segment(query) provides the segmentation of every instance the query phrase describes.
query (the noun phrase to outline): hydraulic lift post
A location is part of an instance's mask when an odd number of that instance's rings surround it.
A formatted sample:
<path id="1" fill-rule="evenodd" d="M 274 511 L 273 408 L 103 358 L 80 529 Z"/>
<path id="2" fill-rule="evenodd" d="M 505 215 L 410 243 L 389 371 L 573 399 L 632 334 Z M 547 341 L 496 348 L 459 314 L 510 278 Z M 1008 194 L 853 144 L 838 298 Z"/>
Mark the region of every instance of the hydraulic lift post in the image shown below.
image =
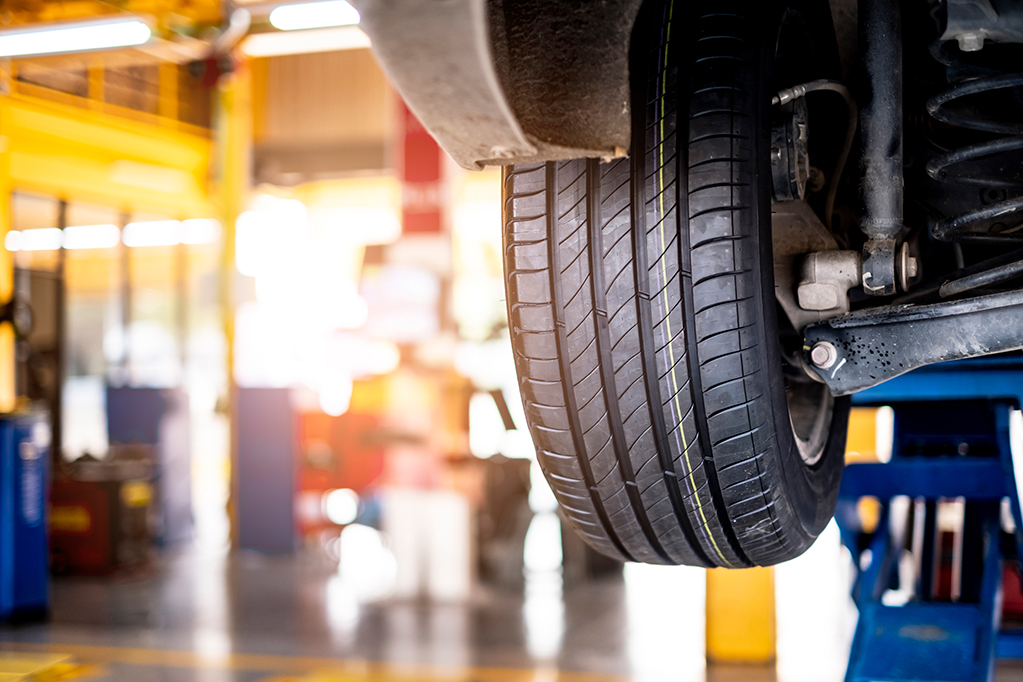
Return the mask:
<path id="1" fill-rule="evenodd" d="M 854 404 L 866 406 L 892 406 L 895 411 L 893 452 L 890 463 L 849 464 L 844 473 L 836 519 L 858 572 L 852 592 L 860 613 L 845 682 L 894 681 L 986 682 L 994 678 L 995 658 L 1023 658 L 1023 635 L 1001 629 L 1003 562 L 1023 555 L 1023 523 L 1010 443 L 1010 414 L 1023 404 L 1023 357 L 998 357 L 954 362 L 922 368 L 855 395 Z M 939 501 L 961 500 L 963 512 L 956 566 L 948 580 L 936 518 Z M 912 598 L 903 605 L 892 603 L 892 588 L 898 588 L 900 558 L 911 546 L 915 551 L 916 578 Z M 863 529 L 856 507 L 860 499 L 870 496 L 880 501 L 882 511 L 876 529 Z M 1007 499 L 1016 531 L 1011 541 L 1003 542 L 1001 507 Z M 893 522 L 893 497 L 909 497 L 912 513 Z M 944 577 L 943 586 L 958 583 L 946 593 L 937 583 Z"/>

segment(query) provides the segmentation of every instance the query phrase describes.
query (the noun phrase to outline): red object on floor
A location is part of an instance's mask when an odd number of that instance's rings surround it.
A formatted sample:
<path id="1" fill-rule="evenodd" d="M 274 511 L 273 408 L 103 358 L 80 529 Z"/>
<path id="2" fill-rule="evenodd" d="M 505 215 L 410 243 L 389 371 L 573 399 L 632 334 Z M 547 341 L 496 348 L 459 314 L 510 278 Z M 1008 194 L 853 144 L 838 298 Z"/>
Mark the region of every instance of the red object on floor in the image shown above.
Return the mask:
<path id="1" fill-rule="evenodd" d="M 54 573 L 74 573 L 97 574 L 109 573 L 115 569 L 112 542 L 110 498 L 109 491 L 100 483 L 84 482 L 64 479 L 54 481 L 51 496 L 50 523 L 51 565 Z"/>
<path id="2" fill-rule="evenodd" d="M 349 412 L 336 418 L 322 413 L 299 414 L 299 429 L 298 498 L 300 507 L 308 504 L 310 508 L 300 508 L 296 516 L 303 536 L 334 526 L 323 515 L 318 502 L 326 491 L 345 488 L 351 489 L 360 494 L 377 482 L 383 470 L 384 451 L 383 443 L 379 441 L 380 418 L 374 415 Z"/>
<path id="3" fill-rule="evenodd" d="M 1011 617 L 1018 620 L 1023 620 L 1023 586 L 1018 565 L 1013 562 L 1006 562 L 1003 568 L 1003 617 Z"/>

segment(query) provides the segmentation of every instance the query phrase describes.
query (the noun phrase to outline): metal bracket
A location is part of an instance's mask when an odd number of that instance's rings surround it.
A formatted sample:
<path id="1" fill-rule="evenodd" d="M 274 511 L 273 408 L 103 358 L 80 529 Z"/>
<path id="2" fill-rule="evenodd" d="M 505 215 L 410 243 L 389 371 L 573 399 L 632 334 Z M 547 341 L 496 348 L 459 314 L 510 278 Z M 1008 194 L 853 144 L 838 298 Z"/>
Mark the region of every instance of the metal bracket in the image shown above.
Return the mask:
<path id="1" fill-rule="evenodd" d="M 797 289 L 797 297 L 800 308 L 807 311 L 817 311 L 829 313 L 828 317 L 835 317 L 846 313 L 850 310 L 849 290 L 859 284 L 861 276 L 861 259 L 858 251 L 830 251 L 810 253 L 804 258 L 802 266 L 802 276 Z"/>
<path id="2" fill-rule="evenodd" d="M 959 50 L 967 52 L 981 50 L 984 46 L 985 39 L 995 42 L 1010 43 L 1023 41 L 1023 8 L 1017 0 L 947 0 L 946 7 L 945 25 L 941 40 L 958 40 Z"/>
<path id="3" fill-rule="evenodd" d="M 836 396 L 847 395 L 873 386 L 922 366 L 948 361 L 1023 349 L 1023 290 L 950 302 L 925 305 L 900 305 L 868 310 L 832 319 L 806 328 L 804 338 L 804 351 L 807 361 Z"/>
<path id="4" fill-rule="evenodd" d="M 845 314 L 849 311 L 848 290 L 860 282 L 860 258 L 858 252 L 840 251 L 834 238 L 805 201 L 786 201 L 772 205 L 772 240 L 774 263 L 775 297 L 796 330 L 800 331 L 808 325 Z"/>

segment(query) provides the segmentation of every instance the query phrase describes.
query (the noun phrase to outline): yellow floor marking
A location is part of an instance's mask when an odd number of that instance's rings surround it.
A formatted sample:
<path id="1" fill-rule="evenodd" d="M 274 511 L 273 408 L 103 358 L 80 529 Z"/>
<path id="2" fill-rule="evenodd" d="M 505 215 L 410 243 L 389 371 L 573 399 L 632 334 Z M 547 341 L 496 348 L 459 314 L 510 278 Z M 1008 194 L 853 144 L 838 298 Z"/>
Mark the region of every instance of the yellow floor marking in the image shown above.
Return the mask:
<path id="1" fill-rule="evenodd" d="M 53 654 L 44 654 L 28 655 L 21 653 L 14 653 L 0 652 L 0 682 L 11 682 L 31 679 L 35 676 L 67 661 L 69 657 L 65 655 Z"/>
<path id="2" fill-rule="evenodd" d="M 66 680 L 79 680 L 83 681 L 90 678 L 94 678 L 109 674 L 108 670 L 103 665 L 80 665 L 69 663 L 61 663 L 28 678 L 32 682 L 62 682 Z"/>
<path id="3" fill-rule="evenodd" d="M 487 682 L 493 678 L 484 673 L 466 671 L 463 675 L 454 677 L 448 676 L 437 677 L 405 676 L 367 677 L 326 671 L 302 677 L 288 676 L 267 678 L 258 682 L 365 682 L 369 681 L 376 682 Z M 524 682 L 558 682 L 564 679 L 559 671 L 547 670 L 517 671 L 523 676 L 512 678 Z"/>
<path id="4" fill-rule="evenodd" d="M 102 672 L 98 666 L 81 666 L 70 662 L 70 655 L 62 653 L 41 653 L 29 654 L 17 652 L 0 652 L 0 682 L 59 682 L 66 680 L 93 677 Z"/>
<path id="5" fill-rule="evenodd" d="M 167 667 L 269 671 L 277 671 L 301 675 L 321 675 L 313 678 L 312 682 L 591 682 L 627 682 L 628 678 L 616 675 L 563 671 L 548 668 L 534 669 L 458 666 L 440 666 L 315 657 L 232 653 L 223 655 L 213 655 L 190 651 L 83 645 L 0 642 L 0 650 L 11 652 L 59 652 L 90 663 L 116 663 Z M 293 677 L 273 678 L 274 682 L 297 679 Z"/>

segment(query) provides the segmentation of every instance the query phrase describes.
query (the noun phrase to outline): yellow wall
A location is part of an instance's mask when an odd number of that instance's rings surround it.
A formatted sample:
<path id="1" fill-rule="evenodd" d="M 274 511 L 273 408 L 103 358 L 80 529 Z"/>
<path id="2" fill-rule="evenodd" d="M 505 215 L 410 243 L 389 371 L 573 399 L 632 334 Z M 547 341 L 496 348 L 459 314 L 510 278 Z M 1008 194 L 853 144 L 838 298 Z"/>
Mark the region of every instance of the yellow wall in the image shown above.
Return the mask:
<path id="1" fill-rule="evenodd" d="M 11 191 L 28 191 L 67 200 L 106 205 L 125 212 L 152 212 L 180 218 L 220 217 L 210 194 L 211 141 L 206 137 L 182 131 L 171 125 L 152 125 L 77 106 L 18 94 L 0 97 L 0 243 L 11 226 Z M 0 326 L 0 411 L 11 411 L 15 406 L 13 334 L 8 323 Z M 11 254 L 0 246 L 0 304 L 10 300 L 13 289 L 13 265 Z"/>
<path id="2" fill-rule="evenodd" d="M 217 214 L 209 197 L 209 178 L 210 140 L 200 136 L 120 118 L 112 115 L 34 98 L 14 96 L 0 98 L 0 147 L 4 147 L 2 166 L 8 188 L 105 205 L 129 212 L 155 212 L 177 217 L 212 217 Z"/>

